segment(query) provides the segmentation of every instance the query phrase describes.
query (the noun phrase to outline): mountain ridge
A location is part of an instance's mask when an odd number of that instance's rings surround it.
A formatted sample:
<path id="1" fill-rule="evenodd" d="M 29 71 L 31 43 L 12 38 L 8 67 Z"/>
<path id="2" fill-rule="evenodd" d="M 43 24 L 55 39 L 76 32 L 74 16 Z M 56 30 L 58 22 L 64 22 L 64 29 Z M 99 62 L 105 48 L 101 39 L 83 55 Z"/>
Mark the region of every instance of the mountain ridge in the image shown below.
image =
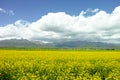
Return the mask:
<path id="1" fill-rule="evenodd" d="M 61 42 L 57 41 L 59 42 L 48 43 L 44 43 L 40 41 L 32 41 L 25 39 L 9 39 L 7 40 L 1 40 L 0 43 L 0 48 L 40 48 L 38 49 L 43 48 L 69 48 L 67 49 L 71 48 L 75 48 L 86 49 L 118 49 L 120 45 L 112 44 L 110 43 L 96 42 L 80 41 L 59 41 Z"/>

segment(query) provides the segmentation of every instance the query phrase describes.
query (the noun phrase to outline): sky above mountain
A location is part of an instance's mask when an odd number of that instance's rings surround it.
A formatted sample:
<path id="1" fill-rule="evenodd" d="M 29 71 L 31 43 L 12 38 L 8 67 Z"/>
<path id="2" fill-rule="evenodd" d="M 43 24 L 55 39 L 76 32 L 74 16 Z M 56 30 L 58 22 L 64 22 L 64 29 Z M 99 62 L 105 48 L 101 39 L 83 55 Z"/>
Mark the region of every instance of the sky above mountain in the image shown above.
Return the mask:
<path id="1" fill-rule="evenodd" d="M 104 0 L 106 1 L 98 0 L 83 0 L 85 1 L 79 0 L 76 1 L 72 0 L 23 0 L 14 0 L 16 1 L 10 0 L 0 0 L 0 40 L 16 38 L 18 39 L 25 38 L 23 39 L 35 40 L 46 41 L 50 42 L 58 40 L 73 40 L 92 41 L 103 42 L 120 43 L 120 1 L 118 0 Z"/>

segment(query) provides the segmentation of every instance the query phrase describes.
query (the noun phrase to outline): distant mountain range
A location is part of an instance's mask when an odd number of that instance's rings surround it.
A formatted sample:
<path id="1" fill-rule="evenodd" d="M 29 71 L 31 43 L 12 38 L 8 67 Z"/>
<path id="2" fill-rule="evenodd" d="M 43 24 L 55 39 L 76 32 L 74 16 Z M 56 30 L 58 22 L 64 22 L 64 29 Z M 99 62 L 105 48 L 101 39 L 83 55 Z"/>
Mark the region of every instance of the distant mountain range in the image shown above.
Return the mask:
<path id="1" fill-rule="evenodd" d="M 49 47 L 49 44 L 47 44 L 47 45 L 41 42 L 30 41 L 25 39 L 11 39 L 7 40 L 1 40 L 0 43 L 0 48 L 40 48 Z"/>
<path id="2" fill-rule="evenodd" d="M 32 48 L 36 49 L 47 48 L 68 48 L 69 50 L 69 48 L 84 49 L 120 49 L 120 45 L 107 43 L 98 42 L 94 42 L 82 41 L 64 41 L 49 43 L 44 43 L 40 41 L 31 41 L 24 39 L 10 39 L 8 40 L 1 40 L 0 43 L 0 48 L 28 48 L 26 49 Z"/>

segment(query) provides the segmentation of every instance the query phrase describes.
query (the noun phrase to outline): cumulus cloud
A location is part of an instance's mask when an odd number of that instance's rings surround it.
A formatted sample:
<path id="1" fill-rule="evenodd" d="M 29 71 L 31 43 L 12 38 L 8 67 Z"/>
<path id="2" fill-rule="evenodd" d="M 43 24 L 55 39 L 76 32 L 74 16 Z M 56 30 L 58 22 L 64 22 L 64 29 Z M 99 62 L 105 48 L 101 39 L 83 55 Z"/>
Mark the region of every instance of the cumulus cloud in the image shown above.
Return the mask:
<path id="1" fill-rule="evenodd" d="M 4 27 L 0 27 L 0 40 L 8 39 L 15 38 L 17 39 L 24 38 L 28 39 L 30 34 L 28 28 L 28 27 L 30 23 L 26 21 L 22 20 L 19 20 L 17 21 L 13 24 L 9 24 Z"/>
<path id="2" fill-rule="evenodd" d="M 19 20 L 14 23 L 15 24 L 11 24 L 1 27 L 0 28 L 0 39 L 13 38 L 22 38 L 31 40 L 35 40 L 46 41 L 50 42 L 62 40 L 80 40 L 102 42 L 119 43 L 120 43 L 120 6 L 119 6 L 115 8 L 112 13 L 108 13 L 105 11 L 97 9 L 91 10 L 93 9 L 87 9 L 86 11 L 82 11 L 81 10 L 80 15 L 76 16 L 72 16 L 64 12 L 48 13 L 48 14 L 43 16 L 38 20 L 34 22 L 30 23 L 26 21 L 22 20 Z M 89 13 L 94 13 L 93 15 L 85 16 L 85 15 Z"/>
<path id="3" fill-rule="evenodd" d="M 3 13 L 9 15 L 15 15 L 15 14 L 13 10 L 6 10 L 2 8 L 0 8 L 0 13 Z"/>

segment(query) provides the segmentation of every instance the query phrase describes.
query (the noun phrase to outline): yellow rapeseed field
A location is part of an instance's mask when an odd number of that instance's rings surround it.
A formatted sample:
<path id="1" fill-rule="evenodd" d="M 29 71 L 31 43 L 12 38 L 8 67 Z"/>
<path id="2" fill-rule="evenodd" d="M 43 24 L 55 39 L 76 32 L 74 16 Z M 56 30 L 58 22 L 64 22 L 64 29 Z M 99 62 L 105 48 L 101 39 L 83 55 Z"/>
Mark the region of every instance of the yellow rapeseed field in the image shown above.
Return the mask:
<path id="1" fill-rule="evenodd" d="M 0 80 L 120 80 L 120 52 L 118 51 L 56 51 L 31 51 L 13 50 L 0 50 Z"/>

